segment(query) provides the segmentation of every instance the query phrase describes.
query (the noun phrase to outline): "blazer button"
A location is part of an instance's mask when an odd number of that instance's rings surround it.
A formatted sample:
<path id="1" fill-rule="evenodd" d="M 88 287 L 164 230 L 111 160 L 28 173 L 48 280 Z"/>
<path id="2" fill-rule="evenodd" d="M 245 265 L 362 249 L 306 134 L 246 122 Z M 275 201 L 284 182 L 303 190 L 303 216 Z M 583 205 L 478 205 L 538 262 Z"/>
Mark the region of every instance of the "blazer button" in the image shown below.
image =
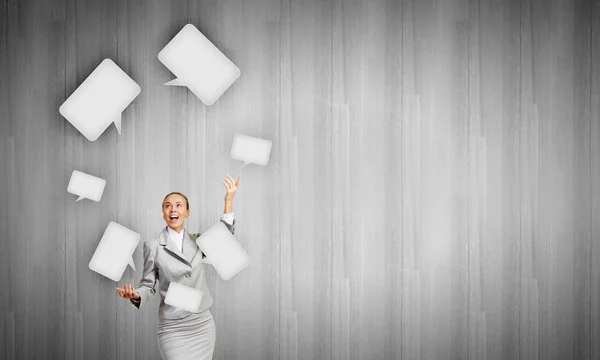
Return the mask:
<path id="1" fill-rule="evenodd" d="M 190 277 L 190 274 L 188 273 L 184 276 L 188 278 Z"/>

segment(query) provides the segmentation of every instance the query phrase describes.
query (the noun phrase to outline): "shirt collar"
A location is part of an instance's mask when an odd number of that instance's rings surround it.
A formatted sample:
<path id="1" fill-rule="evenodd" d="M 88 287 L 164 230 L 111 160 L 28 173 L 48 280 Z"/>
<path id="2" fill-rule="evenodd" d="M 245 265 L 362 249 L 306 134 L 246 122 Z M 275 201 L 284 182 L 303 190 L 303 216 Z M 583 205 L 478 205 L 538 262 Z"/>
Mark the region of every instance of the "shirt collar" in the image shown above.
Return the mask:
<path id="1" fill-rule="evenodd" d="M 185 229 L 184 227 L 180 233 L 178 233 L 169 227 L 167 225 L 167 230 L 172 237 L 179 242 L 183 239 Z"/>

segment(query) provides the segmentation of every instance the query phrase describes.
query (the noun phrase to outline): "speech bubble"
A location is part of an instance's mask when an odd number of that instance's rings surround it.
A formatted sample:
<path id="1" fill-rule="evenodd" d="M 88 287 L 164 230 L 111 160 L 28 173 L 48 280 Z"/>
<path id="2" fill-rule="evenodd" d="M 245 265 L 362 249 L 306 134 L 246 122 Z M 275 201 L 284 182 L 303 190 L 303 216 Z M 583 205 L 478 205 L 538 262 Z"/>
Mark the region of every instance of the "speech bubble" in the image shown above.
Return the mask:
<path id="1" fill-rule="evenodd" d="M 99 65 L 84 81 L 59 108 L 60 114 L 64 117 L 80 132 L 90 141 L 94 141 L 114 122 L 119 134 L 121 134 L 121 125 L 122 113 L 133 100 L 137 97 L 141 90 L 140 86 L 134 81 L 110 59 L 105 59 Z"/>
<path id="2" fill-rule="evenodd" d="M 115 222 L 111 221 L 108 225 L 92 258 L 89 263 L 89 268 L 94 271 L 116 282 L 119 282 L 128 264 L 136 271 L 132 256 L 140 240 L 139 234 Z"/>
<path id="3" fill-rule="evenodd" d="M 207 106 L 211 105 L 240 77 L 240 70 L 209 40 L 192 24 L 187 24 L 182 29 L 158 54 L 158 58 L 177 78 L 164 84 L 175 86 L 186 86 Z"/>
<path id="4" fill-rule="evenodd" d="M 244 162 L 241 168 L 245 167 L 247 165 L 252 163 L 264 166 L 268 165 L 272 143 L 271 141 L 245 135 L 241 134 L 235 134 L 233 140 L 230 155 L 231 159 L 242 161 Z"/>
<path id="5" fill-rule="evenodd" d="M 196 243 L 199 247 L 206 257 L 203 261 L 212 265 L 224 281 L 230 279 L 250 264 L 250 258 L 224 223 L 220 221 L 203 233 L 196 239 Z"/>
<path id="6" fill-rule="evenodd" d="M 193 288 L 174 282 L 170 282 L 165 298 L 164 302 L 169 305 L 191 312 L 197 313 L 200 307 L 201 301 L 204 293 L 200 290 Z"/>
<path id="7" fill-rule="evenodd" d="M 101 200 L 106 183 L 106 180 L 75 170 L 72 173 L 68 186 L 67 192 L 79 196 L 79 198 L 75 201 L 79 201 L 85 198 L 98 202 Z"/>

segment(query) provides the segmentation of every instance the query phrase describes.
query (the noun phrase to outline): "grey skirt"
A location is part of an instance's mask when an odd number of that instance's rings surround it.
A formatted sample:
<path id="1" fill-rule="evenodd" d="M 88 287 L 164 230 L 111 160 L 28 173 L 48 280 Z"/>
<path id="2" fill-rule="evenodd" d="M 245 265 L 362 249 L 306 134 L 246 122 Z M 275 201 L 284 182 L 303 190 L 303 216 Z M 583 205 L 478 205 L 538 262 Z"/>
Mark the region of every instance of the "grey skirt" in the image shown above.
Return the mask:
<path id="1" fill-rule="evenodd" d="M 199 313 L 193 313 L 181 319 L 160 319 L 158 326 L 157 339 L 162 358 L 166 360 L 209 360 L 213 358 L 216 339 L 216 326 L 212 315 L 209 308 Z"/>

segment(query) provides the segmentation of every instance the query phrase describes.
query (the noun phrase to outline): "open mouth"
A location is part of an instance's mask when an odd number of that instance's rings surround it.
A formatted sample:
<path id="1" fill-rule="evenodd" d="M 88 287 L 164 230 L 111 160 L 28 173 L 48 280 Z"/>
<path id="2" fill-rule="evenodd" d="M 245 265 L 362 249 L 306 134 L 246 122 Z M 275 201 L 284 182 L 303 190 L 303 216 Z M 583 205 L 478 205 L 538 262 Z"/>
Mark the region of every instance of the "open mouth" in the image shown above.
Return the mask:
<path id="1" fill-rule="evenodd" d="M 172 222 L 176 222 L 179 218 L 179 216 L 177 215 L 171 215 L 170 217 L 170 221 Z"/>

